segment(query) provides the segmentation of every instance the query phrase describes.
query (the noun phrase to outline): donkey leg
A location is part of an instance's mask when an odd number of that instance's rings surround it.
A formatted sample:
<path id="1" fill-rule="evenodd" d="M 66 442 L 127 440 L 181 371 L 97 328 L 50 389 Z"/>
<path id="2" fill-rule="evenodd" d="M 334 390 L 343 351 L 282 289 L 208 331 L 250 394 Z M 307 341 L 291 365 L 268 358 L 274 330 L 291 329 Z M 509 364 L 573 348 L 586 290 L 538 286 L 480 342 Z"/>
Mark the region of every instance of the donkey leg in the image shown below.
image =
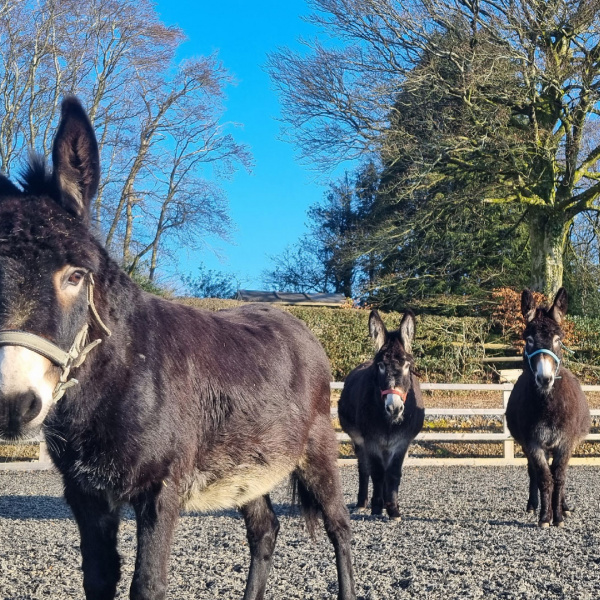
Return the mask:
<path id="1" fill-rule="evenodd" d="M 398 504 L 398 491 L 401 480 L 403 463 L 408 448 L 408 444 L 403 444 L 396 455 L 392 459 L 385 472 L 385 505 L 387 513 L 390 519 L 399 521 L 401 517 Z"/>
<path id="2" fill-rule="evenodd" d="M 528 514 L 529 513 L 535 513 L 539 506 L 539 492 L 537 479 L 536 472 L 531 460 L 528 457 L 527 469 L 528 467 L 529 483 L 529 496 L 526 510 Z"/>
<path id="3" fill-rule="evenodd" d="M 250 568 L 244 596 L 244 600 L 262 600 L 264 597 L 266 585 L 272 562 L 272 555 L 274 550 L 279 529 L 279 522 L 273 510 L 269 496 L 265 495 L 248 503 L 240 509 L 245 521 L 247 529 L 247 535 L 251 556 Z"/>
<path id="4" fill-rule="evenodd" d="M 336 461 L 337 451 L 337 441 L 328 415 L 317 419 L 309 433 L 309 438 L 304 458 L 296 471 L 299 481 L 299 486 L 304 486 L 304 494 L 312 505 L 321 511 L 326 531 L 335 551 L 339 590 L 338 600 L 356 600 L 351 551 L 351 532 L 349 514 L 343 499 L 340 476 Z"/>
<path id="5" fill-rule="evenodd" d="M 539 447 L 529 448 L 527 454 L 532 463 L 538 484 L 540 495 L 540 512 L 538 526 L 544 528 L 549 527 L 552 517 L 552 504 L 553 482 L 552 474 L 547 461 L 545 452 Z"/>
<path id="6" fill-rule="evenodd" d="M 166 595 L 168 562 L 174 530 L 179 514 L 179 498 L 175 484 L 171 481 L 166 481 L 154 485 L 152 488 L 140 494 L 132 500 L 137 522 L 137 553 L 134 573 L 130 591 L 130 600 L 164 600 Z"/>
<path id="7" fill-rule="evenodd" d="M 370 456 L 370 462 L 371 474 L 373 485 L 373 491 L 371 501 L 371 515 L 382 515 L 384 506 L 385 469 L 384 468 L 382 458 L 379 456 Z"/>
<path id="8" fill-rule="evenodd" d="M 115 598 L 117 584 L 120 578 L 120 560 L 117 550 L 117 535 L 119 523 L 119 510 L 111 507 L 105 499 L 99 497 L 86 494 L 74 485 L 66 481 L 65 490 L 65 497 L 72 510 L 80 532 L 84 591 L 87 600 L 111 600 Z"/>
<path id="9" fill-rule="evenodd" d="M 357 457 L 359 478 L 358 496 L 355 511 L 360 512 L 367 509 L 368 501 L 368 492 L 370 473 L 369 462 L 369 458 L 362 445 L 355 444 L 355 453 Z"/>
<path id="10" fill-rule="evenodd" d="M 553 524 L 558 527 L 564 526 L 564 518 L 565 494 L 564 490 L 566 478 L 566 472 L 571 453 L 568 449 L 559 448 L 554 452 L 553 461 L 551 467 L 553 482 L 552 508 L 553 514 Z"/>

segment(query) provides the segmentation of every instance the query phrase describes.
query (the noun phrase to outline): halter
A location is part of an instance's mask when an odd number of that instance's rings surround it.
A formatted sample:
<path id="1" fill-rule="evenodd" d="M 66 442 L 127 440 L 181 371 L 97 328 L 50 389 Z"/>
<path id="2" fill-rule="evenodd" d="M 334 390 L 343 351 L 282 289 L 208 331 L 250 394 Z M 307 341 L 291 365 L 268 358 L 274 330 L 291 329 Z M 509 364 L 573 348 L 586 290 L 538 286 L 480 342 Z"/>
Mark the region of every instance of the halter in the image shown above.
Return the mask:
<path id="1" fill-rule="evenodd" d="M 52 402 L 57 402 L 64 394 L 67 389 L 79 383 L 75 378 L 67 379 L 71 369 L 78 367 L 82 364 L 90 351 L 103 341 L 101 339 L 97 339 L 85 345 L 90 323 L 86 322 L 76 335 L 69 351 L 65 351 L 51 341 L 29 332 L 16 330 L 8 330 L 0 331 L 0 346 L 21 346 L 33 351 L 47 358 L 61 369 L 61 374 L 58 382 L 53 392 Z M 90 272 L 87 293 L 88 308 L 94 321 L 108 338 L 112 332 L 103 322 L 96 309 L 94 302 L 94 280 Z"/>
<path id="2" fill-rule="evenodd" d="M 530 354 L 529 355 L 525 349 L 524 354 L 528 361 L 531 372 L 535 375 L 535 373 L 531 364 L 531 358 L 539 354 L 547 354 L 551 356 L 554 360 L 556 362 L 555 379 L 558 378 L 558 374 L 560 366 L 561 360 L 557 355 L 550 350 L 542 348 Z"/>
<path id="3" fill-rule="evenodd" d="M 408 392 L 403 393 L 395 389 L 386 389 L 388 390 L 383 390 L 381 391 L 381 395 L 382 397 L 389 394 L 397 395 L 398 396 L 402 399 L 403 403 L 407 403 L 406 402 Z"/>

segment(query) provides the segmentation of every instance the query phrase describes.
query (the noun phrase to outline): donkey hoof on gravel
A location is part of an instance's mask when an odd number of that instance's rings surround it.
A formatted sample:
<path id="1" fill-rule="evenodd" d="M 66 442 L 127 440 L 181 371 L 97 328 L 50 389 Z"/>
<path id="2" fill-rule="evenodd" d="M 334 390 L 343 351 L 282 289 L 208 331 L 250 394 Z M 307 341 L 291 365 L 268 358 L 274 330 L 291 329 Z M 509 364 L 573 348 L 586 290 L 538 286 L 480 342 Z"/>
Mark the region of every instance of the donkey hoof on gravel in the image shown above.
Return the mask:
<path id="1" fill-rule="evenodd" d="M 355 514 L 360 515 L 364 515 L 368 514 L 369 510 L 367 506 L 360 506 L 356 505 L 352 510 L 352 513 Z"/>
<path id="2" fill-rule="evenodd" d="M 541 521 L 538 523 L 538 527 L 542 529 L 545 529 L 550 527 L 550 523 L 546 521 Z"/>
<path id="3" fill-rule="evenodd" d="M 553 525 L 559 528 L 563 528 L 565 525 L 564 520 L 560 520 L 562 521 L 555 521 L 554 520 Z"/>
<path id="4" fill-rule="evenodd" d="M 399 510 L 398 505 L 391 504 L 386 506 L 386 511 L 390 520 L 393 521 L 400 521 L 401 519 L 401 515 Z"/>

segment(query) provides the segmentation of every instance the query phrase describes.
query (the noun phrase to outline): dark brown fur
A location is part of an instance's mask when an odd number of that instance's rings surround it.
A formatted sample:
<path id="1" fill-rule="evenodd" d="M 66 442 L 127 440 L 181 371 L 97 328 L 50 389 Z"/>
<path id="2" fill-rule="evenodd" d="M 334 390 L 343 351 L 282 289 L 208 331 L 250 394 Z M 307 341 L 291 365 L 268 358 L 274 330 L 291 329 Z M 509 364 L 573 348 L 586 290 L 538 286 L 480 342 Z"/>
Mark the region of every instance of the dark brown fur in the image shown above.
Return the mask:
<path id="1" fill-rule="evenodd" d="M 359 483 L 357 510 L 367 509 L 369 478 L 373 480 L 373 493 L 371 503 L 371 514 L 380 515 L 385 507 L 390 518 L 399 520 L 398 491 L 401 479 L 403 462 L 410 444 L 422 428 L 424 417 L 424 408 L 418 379 L 414 373 L 414 364 L 410 349 L 414 333 L 415 317 L 409 310 L 404 316 L 399 331 L 388 332 L 376 311 L 372 311 L 369 321 L 370 332 L 377 345 L 376 357 L 358 366 L 346 378 L 338 409 L 341 426 L 352 439 L 358 461 Z M 381 391 L 395 387 L 407 393 L 405 403 L 386 409 L 386 403 Z"/>
<path id="2" fill-rule="evenodd" d="M 531 357 L 531 362 L 524 356 L 523 371 L 511 393 L 506 412 L 507 425 L 512 435 L 521 446 L 527 458 L 530 482 L 527 512 L 536 512 L 541 495 L 539 526 L 545 527 L 552 523 L 557 526 L 562 526 L 565 516 L 570 510 L 565 498 L 564 489 L 567 467 L 574 448 L 590 431 L 590 415 L 587 401 L 575 376 L 561 364 L 556 379 L 550 381 L 543 377 L 534 375 L 538 372 L 538 362 L 544 354 Z M 565 290 L 561 287 L 551 308 L 536 307 L 531 292 L 524 290 L 522 296 L 522 312 L 527 322 L 523 336 L 526 341 L 525 353 L 531 354 L 541 348 L 549 349 L 562 360 L 562 348 L 560 342 L 564 336 L 560 324 L 567 309 L 567 298 Z M 547 460 L 551 454 L 553 458 L 551 465 Z"/>
<path id="3" fill-rule="evenodd" d="M 0 179 L 0 330 L 26 295 L 34 309 L 20 328 L 50 339 L 66 350 L 88 315 L 84 289 L 69 311 L 57 301 L 51 274 L 68 264 L 94 272 L 96 305 L 102 319 L 113 332 L 109 338 L 91 322 L 91 338 L 104 340 L 74 373 L 79 381 L 48 414 L 45 425 L 51 456 L 63 476 L 66 496 L 80 529 L 84 587 L 87 600 L 114 599 L 121 570 L 116 540 L 121 506 L 129 502 L 135 510 L 138 527 L 138 550 L 130 597 L 136 600 L 159 600 L 165 597 L 170 546 L 181 504 L 204 508 L 237 505 L 246 520 L 251 557 L 245 600 L 263 599 L 279 525 L 268 496 L 268 489 L 291 473 L 309 516 L 322 514 L 328 535 L 334 545 L 339 578 L 339 599 L 355 599 L 350 550 L 350 528 L 336 464 L 337 446 L 330 420 L 329 365 L 321 346 L 303 323 L 279 309 L 254 305 L 213 313 L 177 304 L 144 293 L 122 272 L 88 230 L 89 207 L 98 183 L 98 158 L 95 138 L 87 116 L 75 98 L 65 100 L 53 152 L 54 172 L 50 176 L 38 161 L 23 177 L 23 192 L 5 179 Z M 0 392 L 0 425 L 18 437 L 13 403 Z"/>

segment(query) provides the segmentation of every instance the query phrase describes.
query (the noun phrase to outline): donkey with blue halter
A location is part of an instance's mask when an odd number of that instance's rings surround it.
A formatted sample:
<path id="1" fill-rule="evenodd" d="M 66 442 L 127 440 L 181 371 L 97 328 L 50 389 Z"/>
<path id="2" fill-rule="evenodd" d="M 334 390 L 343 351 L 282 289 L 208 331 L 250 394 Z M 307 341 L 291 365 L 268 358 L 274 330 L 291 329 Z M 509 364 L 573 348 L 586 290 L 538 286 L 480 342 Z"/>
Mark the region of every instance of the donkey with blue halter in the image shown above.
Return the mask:
<path id="1" fill-rule="evenodd" d="M 290 475 L 310 526 L 320 514 L 335 551 L 340 599 L 354 600 L 349 516 L 343 500 L 337 464 L 337 443 L 330 419 L 330 367 L 322 347 L 303 323 L 279 309 L 254 305 L 212 313 L 173 303 L 141 291 L 119 268 L 90 232 L 90 204 L 99 184 L 99 153 L 93 129 L 79 101 L 70 97 L 63 102 L 61 119 L 53 145 L 53 171 L 48 173 L 42 161 L 35 160 L 21 179 L 21 188 L 0 176 L 0 439 L 15 440 L 35 435 L 44 426 L 51 457 L 63 477 L 66 498 L 80 531 L 84 590 L 87 600 L 113 600 L 121 570 L 117 539 L 121 508 L 132 504 L 137 519 L 137 557 L 129 595 L 132 600 L 163 600 L 166 594 L 169 552 L 181 506 L 201 511 L 238 507 L 245 520 L 251 559 L 244 600 L 261 600 L 264 596 L 279 526 L 269 498 L 270 489 Z"/>
<path id="2" fill-rule="evenodd" d="M 527 325 L 523 334 L 525 341 L 523 370 L 511 393 L 506 411 L 507 425 L 513 437 L 522 447 L 527 459 L 530 482 L 527 512 L 536 512 L 541 497 L 539 527 L 548 527 L 551 523 L 559 527 L 564 525 L 564 517 L 571 513 L 564 494 L 566 470 L 574 449 L 590 430 L 590 416 L 588 404 L 577 379 L 562 363 L 562 341 L 564 334 L 560 326 L 567 310 L 567 295 L 564 288 L 560 288 L 551 307 L 537 307 L 531 291 L 523 290 L 520 306 Z M 549 455 L 553 458 L 549 465 Z"/>

